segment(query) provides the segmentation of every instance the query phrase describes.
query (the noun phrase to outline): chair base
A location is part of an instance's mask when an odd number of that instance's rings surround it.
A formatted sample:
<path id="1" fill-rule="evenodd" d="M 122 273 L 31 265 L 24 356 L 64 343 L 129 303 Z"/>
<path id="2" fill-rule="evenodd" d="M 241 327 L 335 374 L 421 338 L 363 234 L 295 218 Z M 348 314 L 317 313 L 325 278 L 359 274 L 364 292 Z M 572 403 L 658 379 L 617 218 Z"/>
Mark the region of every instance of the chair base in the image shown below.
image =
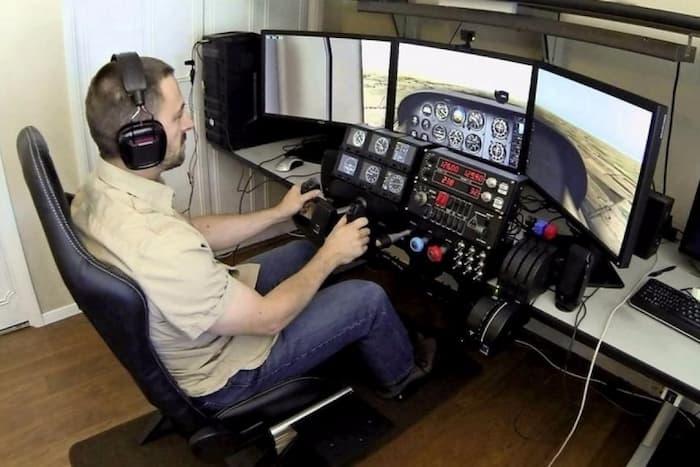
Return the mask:
<path id="1" fill-rule="evenodd" d="M 157 412 L 151 416 L 146 426 L 142 435 L 139 440 L 139 445 L 144 445 L 174 432 L 174 427 L 170 419 L 164 416 L 159 412 Z"/>

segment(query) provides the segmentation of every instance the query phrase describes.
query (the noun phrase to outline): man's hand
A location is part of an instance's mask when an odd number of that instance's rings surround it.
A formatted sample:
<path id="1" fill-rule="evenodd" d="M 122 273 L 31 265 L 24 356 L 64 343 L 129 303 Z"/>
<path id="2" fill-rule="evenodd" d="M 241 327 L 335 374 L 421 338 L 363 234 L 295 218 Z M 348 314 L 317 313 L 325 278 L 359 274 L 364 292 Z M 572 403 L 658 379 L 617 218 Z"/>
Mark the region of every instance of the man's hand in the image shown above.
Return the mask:
<path id="1" fill-rule="evenodd" d="M 368 219 L 365 217 L 361 217 L 350 223 L 347 222 L 347 217 L 343 216 L 334 227 L 330 234 L 327 237 L 324 244 L 319 251 L 319 253 L 326 256 L 332 263 L 336 267 L 349 263 L 366 252 L 368 247 L 370 231 L 368 227 Z"/>
<path id="2" fill-rule="evenodd" d="M 305 203 L 321 195 L 321 190 L 313 190 L 303 194 L 301 194 L 301 186 L 298 184 L 294 184 L 289 190 L 279 204 L 275 208 L 281 217 L 286 220 L 301 210 Z"/>

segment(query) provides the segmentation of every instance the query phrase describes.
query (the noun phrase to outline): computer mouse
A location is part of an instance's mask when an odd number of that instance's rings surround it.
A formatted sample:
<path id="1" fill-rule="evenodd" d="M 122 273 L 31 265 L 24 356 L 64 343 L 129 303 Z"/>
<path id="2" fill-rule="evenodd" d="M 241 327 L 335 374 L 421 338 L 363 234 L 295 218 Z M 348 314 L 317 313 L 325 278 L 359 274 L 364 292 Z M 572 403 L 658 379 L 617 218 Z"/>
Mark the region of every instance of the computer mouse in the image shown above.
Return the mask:
<path id="1" fill-rule="evenodd" d="M 301 166 L 305 162 L 301 159 L 296 157 L 285 157 L 279 161 L 275 166 L 275 170 L 281 172 L 288 172 L 296 168 Z"/>

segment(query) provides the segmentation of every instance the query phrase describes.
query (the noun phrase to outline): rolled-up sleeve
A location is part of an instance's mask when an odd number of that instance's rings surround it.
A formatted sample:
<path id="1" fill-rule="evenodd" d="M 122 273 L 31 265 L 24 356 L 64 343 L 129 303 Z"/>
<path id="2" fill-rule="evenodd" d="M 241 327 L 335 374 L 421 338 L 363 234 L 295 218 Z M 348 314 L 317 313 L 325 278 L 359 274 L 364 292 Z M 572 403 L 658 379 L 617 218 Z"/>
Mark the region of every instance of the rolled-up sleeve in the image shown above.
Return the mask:
<path id="1" fill-rule="evenodd" d="M 140 264 L 134 269 L 138 274 L 137 280 L 147 296 L 161 311 L 165 319 L 191 339 L 196 339 L 213 325 L 216 320 L 234 303 L 237 290 L 246 286 L 230 275 L 227 267 L 215 259 L 209 246 L 194 232 L 190 231 L 189 226 L 172 228 L 166 235 L 155 235 L 141 243 L 138 256 Z"/>

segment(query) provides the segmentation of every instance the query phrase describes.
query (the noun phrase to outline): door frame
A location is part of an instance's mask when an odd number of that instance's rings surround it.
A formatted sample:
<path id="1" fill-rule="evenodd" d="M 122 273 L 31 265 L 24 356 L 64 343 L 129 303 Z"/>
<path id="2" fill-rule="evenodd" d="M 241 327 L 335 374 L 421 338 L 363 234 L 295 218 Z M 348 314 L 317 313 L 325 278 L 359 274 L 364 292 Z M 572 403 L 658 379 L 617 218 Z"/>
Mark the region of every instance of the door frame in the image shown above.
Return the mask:
<path id="1" fill-rule="evenodd" d="M 32 327 L 44 326 L 44 320 L 38 303 L 21 242 L 7 183 L 3 161 L 0 154 L 0 217 L 3 221 L 4 226 L 0 231 L 0 246 L 7 260 L 7 264 L 11 282 L 15 289 L 12 300 L 18 300 L 21 304 L 18 308 Z M 15 324 L 23 323 L 24 319 Z"/>

